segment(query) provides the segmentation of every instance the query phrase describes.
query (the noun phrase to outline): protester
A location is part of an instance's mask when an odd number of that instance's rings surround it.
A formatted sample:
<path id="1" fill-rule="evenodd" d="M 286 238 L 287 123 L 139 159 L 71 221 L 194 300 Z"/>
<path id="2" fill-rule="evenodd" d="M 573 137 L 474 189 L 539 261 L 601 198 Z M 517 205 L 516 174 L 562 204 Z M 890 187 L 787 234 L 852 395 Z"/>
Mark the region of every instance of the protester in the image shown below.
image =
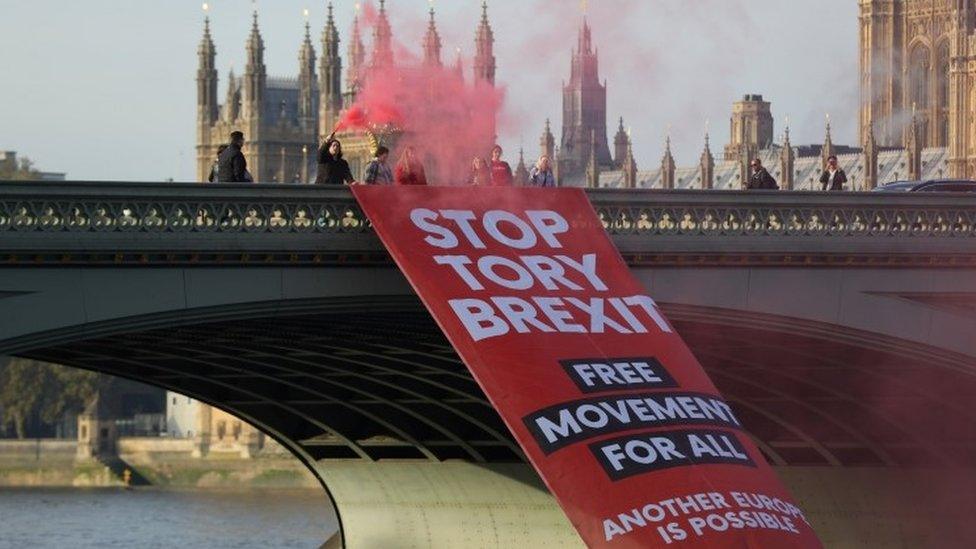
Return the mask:
<path id="1" fill-rule="evenodd" d="M 416 157 L 415 150 L 412 146 L 407 146 L 402 154 L 396 166 L 394 180 L 395 185 L 427 185 L 426 175 L 423 165 Z"/>
<path id="2" fill-rule="evenodd" d="M 759 158 L 755 158 L 751 162 L 752 173 L 748 181 L 746 188 L 750 190 L 778 190 L 779 187 L 776 181 L 763 166 Z"/>
<path id="3" fill-rule="evenodd" d="M 482 157 L 478 156 L 478 157 L 473 158 L 470 173 L 467 182 L 468 185 L 477 186 L 487 186 L 491 184 L 491 172 L 486 161 Z"/>
<path id="4" fill-rule="evenodd" d="M 509 164 L 501 159 L 503 151 L 499 145 L 495 145 L 491 152 L 491 162 L 490 166 L 491 174 L 491 186 L 512 186 L 514 182 L 513 172 Z"/>
<path id="5" fill-rule="evenodd" d="M 212 166 L 211 172 L 208 177 L 208 181 L 212 183 L 219 183 L 219 169 L 220 155 L 227 149 L 229 145 L 225 144 L 221 144 L 218 148 L 216 158 Z"/>
<path id="6" fill-rule="evenodd" d="M 387 162 L 389 155 L 389 149 L 384 146 L 379 146 L 375 153 L 374 158 L 367 166 L 364 181 L 366 184 L 377 185 L 390 185 L 394 183 L 394 179 L 392 171 Z"/>
<path id="7" fill-rule="evenodd" d="M 556 187 L 556 182 L 554 174 L 551 168 L 551 161 L 547 155 L 541 155 L 530 174 L 529 182 L 530 186 L 547 188 L 550 187 Z"/>
<path id="8" fill-rule="evenodd" d="M 848 180 L 846 174 L 843 169 L 839 168 L 838 163 L 838 158 L 832 155 L 828 157 L 827 166 L 821 175 L 820 182 L 824 191 L 844 191 L 844 185 Z"/>
<path id="9" fill-rule="evenodd" d="M 335 139 L 334 131 L 324 142 L 318 153 L 318 169 L 315 184 L 341 185 L 354 183 L 355 179 L 352 175 L 349 165 L 343 158 L 341 143 Z"/>
<path id="10" fill-rule="evenodd" d="M 253 180 L 250 176 L 247 170 L 247 162 L 242 150 L 245 141 L 243 132 L 235 131 L 230 134 L 231 141 L 224 151 L 220 153 L 218 160 L 217 178 L 220 182 L 237 183 L 251 182 Z"/>

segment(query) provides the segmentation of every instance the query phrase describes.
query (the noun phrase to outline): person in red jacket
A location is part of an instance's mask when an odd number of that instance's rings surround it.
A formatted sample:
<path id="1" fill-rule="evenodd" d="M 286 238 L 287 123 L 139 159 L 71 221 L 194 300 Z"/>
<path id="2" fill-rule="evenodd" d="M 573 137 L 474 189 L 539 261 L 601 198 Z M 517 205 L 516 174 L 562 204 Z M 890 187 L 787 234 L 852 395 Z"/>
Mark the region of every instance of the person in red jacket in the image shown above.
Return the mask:
<path id="1" fill-rule="evenodd" d="M 404 151 L 399 160 L 395 168 L 394 181 L 394 185 L 427 185 L 427 182 L 424 168 L 422 164 L 416 157 L 415 151 L 412 146 L 408 146 Z"/>
<path id="2" fill-rule="evenodd" d="M 499 145 L 495 145 L 492 150 L 490 167 L 491 173 L 491 186 L 512 186 L 514 181 L 512 170 L 509 164 L 501 159 L 503 151 Z"/>

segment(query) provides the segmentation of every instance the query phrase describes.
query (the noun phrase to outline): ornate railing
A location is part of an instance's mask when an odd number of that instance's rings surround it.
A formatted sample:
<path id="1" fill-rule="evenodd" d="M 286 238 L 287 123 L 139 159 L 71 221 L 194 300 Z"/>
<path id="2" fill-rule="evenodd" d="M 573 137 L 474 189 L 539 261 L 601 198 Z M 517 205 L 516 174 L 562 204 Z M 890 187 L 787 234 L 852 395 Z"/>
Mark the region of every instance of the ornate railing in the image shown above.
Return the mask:
<path id="1" fill-rule="evenodd" d="M 340 255 L 344 261 L 384 261 L 383 250 L 348 189 L 289 185 L 224 185 L 75 182 L 71 183 L 0 183 L 0 263 L 97 262 L 279 262 L 333 261 Z M 862 258 L 880 259 L 970 266 L 976 253 L 976 199 L 964 195 L 811 193 L 800 192 L 602 191 L 589 191 L 595 209 L 623 254 L 635 262 L 680 263 L 751 263 L 775 256 L 777 261 L 809 263 L 811 258 Z"/>

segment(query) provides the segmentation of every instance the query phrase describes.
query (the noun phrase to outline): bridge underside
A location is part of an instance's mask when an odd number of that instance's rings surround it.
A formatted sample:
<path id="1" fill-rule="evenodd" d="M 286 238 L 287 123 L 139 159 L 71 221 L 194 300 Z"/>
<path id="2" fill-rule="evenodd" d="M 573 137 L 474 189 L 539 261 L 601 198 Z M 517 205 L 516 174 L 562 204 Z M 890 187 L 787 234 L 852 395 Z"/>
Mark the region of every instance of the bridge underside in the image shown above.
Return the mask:
<path id="1" fill-rule="evenodd" d="M 379 302 L 330 300 L 315 312 L 289 313 L 273 307 L 263 316 L 197 324 L 185 324 L 126 333 L 108 333 L 100 337 L 45 346 L 21 352 L 23 356 L 123 376 L 188 394 L 249 419 L 311 459 L 424 459 L 436 461 L 459 459 L 483 463 L 521 462 L 524 457 L 500 419 L 426 311 L 415 300 L 386 298 Z M 976 359 L 868 334 L 859 334 L 814 323 L 786 324 L 786 320 L 735 312 L 664 304 L 667 314 L 774 465 L 861 466 L 969 465 L 976 459 Z"/>
<path id="2" fill-rule="evenodd" d="M 533 540 L 532 546 L 562 546 L 579 543 L 490 404 L 431 319 L 414 297 L 371 299 L 278 302 L 205 320 L 164 316 L 85 326 L 83 334 L 69 331 L 45 334 L 17 352 L 21 356 L 109 373 L 179 391 L 244 417 L 283 443 L 316 472 L 335 502 L 348 547 L 381 547 L 396 540 L 404 546 L 451 546 L 460 543 L 507 545 Z M 819 493 L 832 482 L 842 491 L 917 484 L 918 479 L 888 479 L 883 471 L 971 467 L 976 455 L 976 361 L 968 357 L 881 336 L 813 323 L 727 310 L 663 304 L 668 315 L 774 466 L 786 467 L 785 475 L 800 500 L 833 502 L 837 493 Z M 819 506 L 806 502 L 832 528 L 838 517 L 832 503 Z M 810 467 L 840 475 L 827 482 L 821 472 L 792 474 Z M 839 541 L 860 523 L 851 522 Z M 863 476 L 881 475 L 869 483 Z"/>

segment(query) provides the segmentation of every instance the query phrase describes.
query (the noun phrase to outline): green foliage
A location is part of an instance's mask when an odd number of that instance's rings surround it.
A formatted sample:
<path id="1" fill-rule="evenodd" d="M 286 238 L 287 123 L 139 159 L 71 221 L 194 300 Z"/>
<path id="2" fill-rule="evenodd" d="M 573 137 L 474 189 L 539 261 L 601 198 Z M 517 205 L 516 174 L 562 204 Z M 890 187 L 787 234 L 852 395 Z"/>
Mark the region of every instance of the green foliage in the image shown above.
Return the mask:
<path id="1" fill-rule="evenodd" d="M 109 383 L 110 379 L 97 373 L 26 359 L 13 358 L 6 364 L 0 364 L 0 421 L 5 425 L 13 424 L 17 438 L 24 439 L 27 419 L 35 416 L 45 423 L 55 423 L 67 412 L 81 412 L 97 391 Z"/>
<path id="2" fill-rule="evenodd" d="M 7 161 L 0 158 L 0 180 L 34 180 L 39 179 L 39 172 L 35 169 L 32 161 L 26 157 L 22 157 L 14 161 Z"/>

